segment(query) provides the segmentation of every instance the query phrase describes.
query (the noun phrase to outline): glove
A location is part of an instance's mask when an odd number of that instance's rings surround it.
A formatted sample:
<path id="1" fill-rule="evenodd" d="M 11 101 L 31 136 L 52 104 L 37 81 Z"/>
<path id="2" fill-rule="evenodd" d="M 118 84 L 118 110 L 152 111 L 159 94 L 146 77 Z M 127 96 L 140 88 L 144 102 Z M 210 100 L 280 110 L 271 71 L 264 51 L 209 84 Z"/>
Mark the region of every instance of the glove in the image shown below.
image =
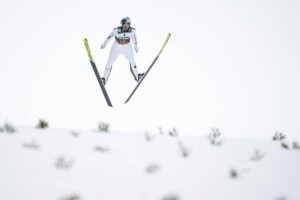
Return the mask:
<path id="1" fill-rule="evenodd" d="M 138 50 L 138 46 L 135 46 L 134 48 L 136 53 L 138 53 L 139 49 Z"/>
<path id="2" fill-rule="evenodd" d="M 106 44 L 101 44 L 101 49 L 104 49 L 106 46 Z"/>

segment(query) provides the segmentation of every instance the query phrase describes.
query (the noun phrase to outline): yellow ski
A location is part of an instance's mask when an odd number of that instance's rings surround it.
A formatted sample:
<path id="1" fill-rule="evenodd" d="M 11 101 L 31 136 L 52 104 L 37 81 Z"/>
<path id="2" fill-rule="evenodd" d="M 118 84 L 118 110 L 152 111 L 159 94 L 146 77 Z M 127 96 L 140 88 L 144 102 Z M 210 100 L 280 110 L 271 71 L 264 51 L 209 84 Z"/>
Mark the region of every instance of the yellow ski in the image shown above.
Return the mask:
<path id="1" fill-rule="evenodd" d="M 108 106 L 113 107 L 111 102 L 104 85 L 101 79 L 101 76 L 100 76 L 94 61 L 92 56 L 91 51 L 89 47 L 88 41 L 85 37 L 84 39 L 84 43 L 89 59 L 95 74 L 101 89 L 106 101 L 108 105 Z"/>

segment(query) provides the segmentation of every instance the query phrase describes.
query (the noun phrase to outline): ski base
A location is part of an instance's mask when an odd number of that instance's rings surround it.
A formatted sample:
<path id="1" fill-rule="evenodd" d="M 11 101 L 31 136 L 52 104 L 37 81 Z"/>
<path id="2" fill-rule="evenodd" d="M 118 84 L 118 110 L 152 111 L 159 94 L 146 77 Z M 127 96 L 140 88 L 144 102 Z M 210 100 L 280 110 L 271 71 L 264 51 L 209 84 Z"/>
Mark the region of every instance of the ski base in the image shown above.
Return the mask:
<path id="1" fill-rule="evenodd" d="M 113 106 L 108 95 L 104 85 L 101 79 L 101 76 L 100 76 L 95 63 L 92 56 L 91 51 L 89 47 L 88 41 L 85 37 L 84 39 L 84 42 L 88 56 L 94 72 L 98 81 L 99 84 L 102 92 L 104 96 L 108 106 L 113 107 Z"/>
<path id="2" fill-rule="evenodd" d="M 147 70 L 142 78 L 138 83 L 135 88 L 134 88 L 132 92 L 127 99 L 124 104 L 128 103 L 128 102 L 134 94 L 147 75 L 155 63 L 165 47 L 171 35 L 170 32 L 167 36 L 167 37 L 163 45 L 158 54 L 155 58 L 153 62 L 152 62 L 150 66 Z"/>

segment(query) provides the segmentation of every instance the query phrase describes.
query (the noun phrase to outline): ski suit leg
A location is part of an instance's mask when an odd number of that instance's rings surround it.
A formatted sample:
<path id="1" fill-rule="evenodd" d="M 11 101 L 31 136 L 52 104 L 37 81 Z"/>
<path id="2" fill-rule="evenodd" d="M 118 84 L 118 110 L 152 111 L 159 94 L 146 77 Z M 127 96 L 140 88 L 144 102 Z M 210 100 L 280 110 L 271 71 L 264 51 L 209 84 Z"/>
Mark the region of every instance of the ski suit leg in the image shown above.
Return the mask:
<path id="1" fill-rule="evenodd" d="M 112 65 L 118 56 L 119 56 L 120 52 L 116 44 L 113 44 L 111 48 L 110 54 L 105 68 L 103 77 L 106 79 L 107 82 L 108 79 L 112 69 Z"/>
<path id="2" fill-rule="evenodd" d="M 130 64 L 130 69 L 136 81 L 137 79 L 138 81 L 138 76 L 139 72 L 137 68 L 136 63 L 134 59 L 134 55 L 133 51 L 132 46 L 131 44 L 128 44 L 128 48 L 127 46 L 126 51 L 123 52 L 124 55 L 129 62 Z"/>

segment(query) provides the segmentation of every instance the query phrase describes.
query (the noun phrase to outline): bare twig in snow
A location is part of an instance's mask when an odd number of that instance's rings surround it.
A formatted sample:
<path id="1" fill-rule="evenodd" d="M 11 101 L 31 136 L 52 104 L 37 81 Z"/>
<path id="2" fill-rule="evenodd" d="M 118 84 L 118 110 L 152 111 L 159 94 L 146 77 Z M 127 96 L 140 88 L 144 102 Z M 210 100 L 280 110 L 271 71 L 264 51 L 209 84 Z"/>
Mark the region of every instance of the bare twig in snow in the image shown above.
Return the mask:
<path id="1" fill-rule="evenodd" d="M 255 150 L 254 154 L 251 158 L 252 161 L 260 161 L 265 155 L 262 153 L 257 149 L 258 150 Z"/>
<path id="2" fill-rule="evenodd" d="M 109 148 L 108 147 L 104 147 L 99 145 L 98 144 L 95 148 L 96 151 L 103 152 L 108 152 L 109 150 Z"/>
<path id="3" fill-rule="evenodd" d="M 76 194 L 71 194 L 73 195 L 69 195 L 58 200 L 80 200 L 80 196 Z"/>
<path id="4" fill-rule="evenodd" d="M 161 167 L 157 164 L 153 163 L 151 164 L 149 164 L 146 168 L 146 172 L 150 174 L 157 172 L 160 168 Z"/>
<path id="5" fill-rule="evenodd" d="M 165 196 L 161 199 L 164 200 L 180 200 L 179 196 L 176 194 L 169 194 Z"/>
<path id="6" fill-rule="evenodd" d="M 180 148 L 180 154 L 185 158 L 187 158 L 189 156 L 190 152 L 190 150 L 185 146 L 184 146 L 182 142 L 178 142 L 178 144 Z"/>
<path id="7" fill-rule="evenodd" d="M 72 167 L 73 163 L 74 162 L 70 159 L 65 158 L 64 156 L 61 156 L 57 158 L 55 164 L 55 166 L 59 169 L 68 169 Z"/>
<path id="8" fill-rule="evenodd" d="M 32 139 L 29 143 L 25 143 L 24 142 L 23 147 L 34 149 L 39 149 L 39 145 L 36 143 L 34 139 Z"/>

